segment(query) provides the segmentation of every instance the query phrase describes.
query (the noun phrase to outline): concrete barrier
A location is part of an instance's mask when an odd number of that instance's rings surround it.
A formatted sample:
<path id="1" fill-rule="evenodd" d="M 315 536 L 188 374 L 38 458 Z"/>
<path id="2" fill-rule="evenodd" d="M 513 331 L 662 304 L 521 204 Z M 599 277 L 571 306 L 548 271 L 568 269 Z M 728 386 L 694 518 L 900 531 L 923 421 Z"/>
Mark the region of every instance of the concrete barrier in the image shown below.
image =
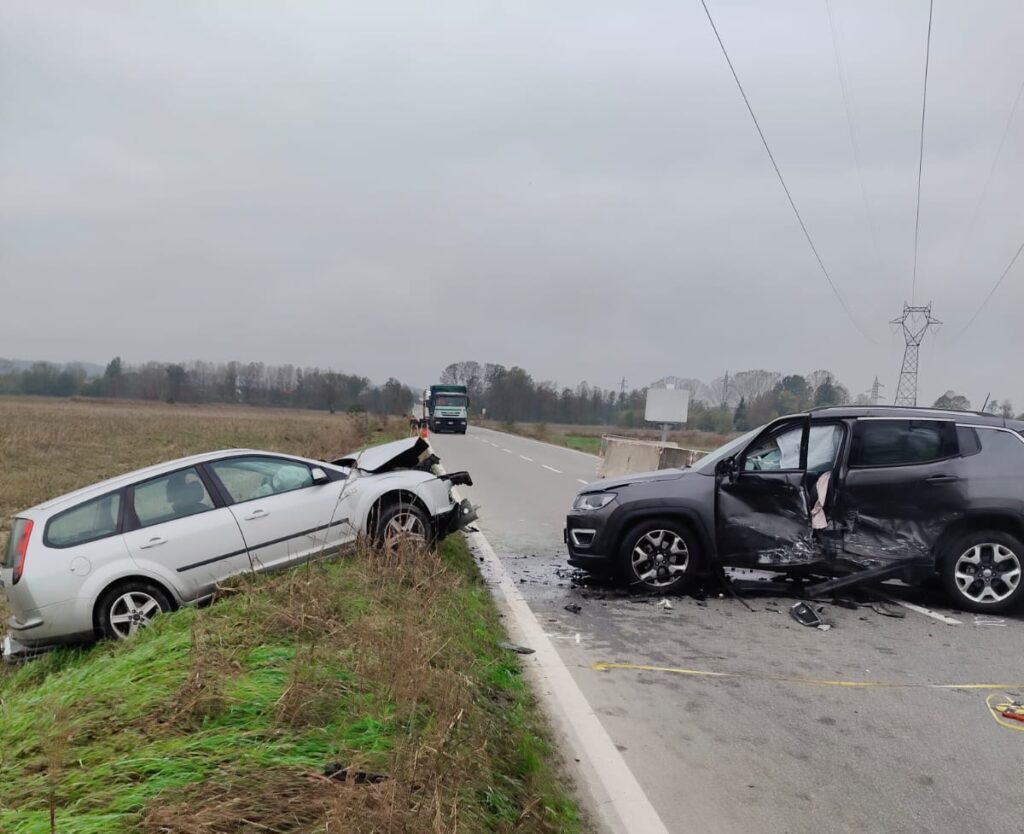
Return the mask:
<path id="1" fill-rule="evenodd" d="M 622 475 L 690 465 L 704 455 L 702 451 L 683 448 L 674 443 L 663 443 L 607 435 L 602 437 L 601 462 L 598 468 L 598 473 L 601 478 L 617 477 Z"/>

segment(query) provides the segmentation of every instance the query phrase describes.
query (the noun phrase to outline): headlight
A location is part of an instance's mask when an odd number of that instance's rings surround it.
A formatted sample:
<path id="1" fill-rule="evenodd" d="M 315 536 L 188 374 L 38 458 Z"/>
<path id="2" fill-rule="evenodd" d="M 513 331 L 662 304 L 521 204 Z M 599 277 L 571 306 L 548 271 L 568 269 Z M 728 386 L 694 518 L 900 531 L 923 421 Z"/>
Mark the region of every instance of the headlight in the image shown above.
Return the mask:
<path id="1" fill-rule="evenodd" d="M 598 510 L 606 506 L 616 498 L 616 493 L 602 492 L 604 493 L 591 493 L 581 494 L 576 497 L 573 505 L 573 509 L 579 511 L 591 511 Z"/>

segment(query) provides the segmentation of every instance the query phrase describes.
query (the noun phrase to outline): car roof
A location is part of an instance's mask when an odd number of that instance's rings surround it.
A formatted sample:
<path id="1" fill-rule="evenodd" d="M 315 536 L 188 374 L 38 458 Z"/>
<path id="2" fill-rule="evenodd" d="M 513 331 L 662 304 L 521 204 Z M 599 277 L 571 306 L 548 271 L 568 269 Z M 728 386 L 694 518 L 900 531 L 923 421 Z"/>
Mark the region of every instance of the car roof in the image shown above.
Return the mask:
<path id="1" fill-rule="evenodd" d="M 1024 429 L 1024 421 L 1004 418 L 1000 416 L 982 412 L 947 410 L 933 408 L 901 406 L 829 406 L 810 409 L 808 413 L 813 419 L 832 418 L 865 418 L 916 419 L 937 419 L 954 420 L 975 425 L 1012 428 L 1019 431 Z"/>
<path id="2" fill-rule="evenodd" d="M 116 476 L 51 499 L 27 509 L 17 515 L 63 509 L 66 505 L 119 489 L 132 483 L 192 465 L 239 454 L 262 454 L 290 458 L 294 456 L 260 450 L 239 448 L 222 450 L 198 454 L 164 462 Z"/>

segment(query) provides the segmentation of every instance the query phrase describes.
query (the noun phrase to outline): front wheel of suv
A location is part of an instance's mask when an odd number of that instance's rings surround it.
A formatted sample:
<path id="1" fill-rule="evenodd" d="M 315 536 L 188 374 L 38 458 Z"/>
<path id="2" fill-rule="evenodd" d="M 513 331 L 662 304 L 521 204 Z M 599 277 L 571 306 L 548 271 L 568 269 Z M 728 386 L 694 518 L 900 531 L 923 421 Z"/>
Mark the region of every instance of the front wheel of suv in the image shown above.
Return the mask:
<path id="1" fill-rule="evenodd" d="M 630 529 L 624 537 L 620 546 L 618 561 L 620 573 L 631 589 L 644 592 L 661 594 L 676 593 L 686 590 L 692 583 L 700 567 L 700 555 L 696 539 L 686 526 L 671 518 L 655 518 L 641 523 Z"/>
<path id="2" fill-rule="evenodd" d="M 957 605 L 969 611 L 983 613 L 999 613 L 1007 611 L 1020 603 L 1024 594 L 1024 543 L 1014 536 L 997 530 L 978 530 L 959 537 L 946 548 L 941 568 L 944 586 Z"/>

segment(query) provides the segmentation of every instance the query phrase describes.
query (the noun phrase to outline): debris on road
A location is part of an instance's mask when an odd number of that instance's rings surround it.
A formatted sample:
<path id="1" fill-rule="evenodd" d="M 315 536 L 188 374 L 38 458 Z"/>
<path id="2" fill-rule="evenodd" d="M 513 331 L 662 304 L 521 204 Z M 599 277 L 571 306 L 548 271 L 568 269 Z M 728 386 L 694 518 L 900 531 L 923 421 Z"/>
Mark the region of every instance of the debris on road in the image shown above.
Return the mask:
<path id="1" fill-rule="evenodd" d="M 791 617 L 802 625 L 809 627 L 817 627 L 825 624 L 817 612 L 809 605 L 805 602 L 797 602 L 789 609 Z"/>
<path id="2" fill-rule="evenodd" d="M 498 643 L 499 648 L 505 649 L 522 655 L 527 655 L 535 653 L 535 650 L 531 648 L 515 644 L 508 641 L 502 641 Z"/>
<path id="3" fill-rule="evenodd" d="M 889 606 L 884 603 L 871 603 L 869 606 L 872 610 L 881 615 L 887 617 L 899 619 L 904 619 L 906 615 L 905 612 Z"/>
<path id="4" fill-rule="evenodd" d="M 582 606 L 576 603 L 570 603 L 564 606 L 564 610 L 568 611 L 571 613 L 578 614 L 582 611 Z"/>
<path id="5" fill-rule="evenodd" d="M 669 600 L 662 598 L 658 604 L 658 606 L 664 610 L 672 610 L 672 605 Z"/>

